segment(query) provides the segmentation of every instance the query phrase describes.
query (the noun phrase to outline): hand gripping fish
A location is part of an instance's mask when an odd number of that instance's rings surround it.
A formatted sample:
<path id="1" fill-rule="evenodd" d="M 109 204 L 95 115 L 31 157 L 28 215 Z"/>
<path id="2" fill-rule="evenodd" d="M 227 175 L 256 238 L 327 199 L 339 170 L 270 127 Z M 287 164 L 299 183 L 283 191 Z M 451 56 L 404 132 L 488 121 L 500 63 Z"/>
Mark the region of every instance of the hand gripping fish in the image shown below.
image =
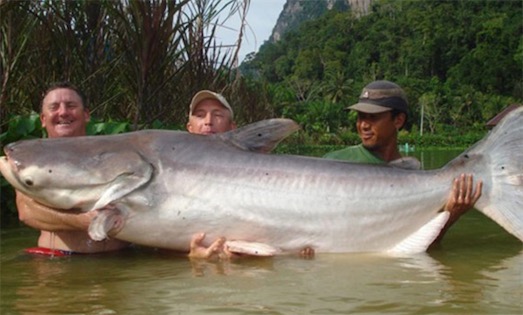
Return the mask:
<path id="1" fill-rule="evenodd" d="M 295 253 L 308 246 L 318 252 L 363 252 L 410 253 L 424 252 L 438 235 L 448 218 L 448 213 L 443 210 L 454 178 L 463 173 L 470 173 L 483 182 L 482 196 L 474 206 L 523 242 L 523 106 L 511 113 L 481 141 L 440 169 L 415 171 L 386 166 L 366 165 L 309 157 L 275 154 L 267 154 L 284 138 L 299 128 L 292 120 L 275 119 L 258 122 L 220 135 L 202 136 L 179 131 L 146 130 L 117 135 L 30 140 L 14 143 L 5 147 L 5 157 L 0 158 L 0 171 L 12 186 L 43 204 L 60 209 L 103 210 L 91 223 L 89 233 L 94 240 L 103 240 L 118 221 L 123 225 L 113 237 L 141 245 L 188 251 L 192 234 L 206 232 L 208 241 L 224 236 L 233 246 L 261 255 Z"/>

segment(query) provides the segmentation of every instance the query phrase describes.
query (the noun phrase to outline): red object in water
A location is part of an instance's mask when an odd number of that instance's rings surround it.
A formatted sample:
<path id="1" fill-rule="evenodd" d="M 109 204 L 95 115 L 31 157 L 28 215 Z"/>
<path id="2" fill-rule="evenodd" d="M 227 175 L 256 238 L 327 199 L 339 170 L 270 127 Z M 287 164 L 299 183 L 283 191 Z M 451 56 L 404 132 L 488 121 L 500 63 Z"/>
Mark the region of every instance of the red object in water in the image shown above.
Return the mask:
<path id="1" fill-rule="evenodd" d="M 41 247 L 31 247 L 33 248 L 28 248 L 24 250 L 27 253 L 35 255 L 41 255 L 58 257 L 69 256 L 75 253 L 71 251 L 69 251 L 52 249 Z"/>

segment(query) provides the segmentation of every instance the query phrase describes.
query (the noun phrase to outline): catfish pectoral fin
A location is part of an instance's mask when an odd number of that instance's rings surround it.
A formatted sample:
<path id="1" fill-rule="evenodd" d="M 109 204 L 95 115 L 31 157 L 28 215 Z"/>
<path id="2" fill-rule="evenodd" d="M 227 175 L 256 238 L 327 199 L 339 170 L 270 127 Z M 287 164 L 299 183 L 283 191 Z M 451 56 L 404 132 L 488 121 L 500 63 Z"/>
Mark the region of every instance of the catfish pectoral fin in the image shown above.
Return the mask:
<path id="1" fill-rule="evenodd" d="M 123 216 L 120 210 L 113 206 L 102 209 L 99 210 L 99 214 L 93 219 L 89 227 L 88 231 L 89 235 L 92 239 L 96 241 L 100 241 L 108 238 L 108 233 L 111 231 L 118 231 L 122 229 L 124 225 L 125 221 Z"/>

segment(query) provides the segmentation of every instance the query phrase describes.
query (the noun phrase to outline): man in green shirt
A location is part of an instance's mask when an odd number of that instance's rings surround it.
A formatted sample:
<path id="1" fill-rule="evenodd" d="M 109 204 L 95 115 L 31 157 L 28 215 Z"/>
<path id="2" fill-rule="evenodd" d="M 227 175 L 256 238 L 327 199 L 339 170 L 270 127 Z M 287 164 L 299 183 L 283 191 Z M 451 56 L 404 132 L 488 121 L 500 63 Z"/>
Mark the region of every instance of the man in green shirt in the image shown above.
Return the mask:
<path id="1" fill-rule="evenodd" d="M 356 125 L 362 144 L 352 146 L 325 154 L 325 158 L 341 160 L 358 163 L 379 164 L 386 164 L 407 169 L 420 169 L 420 163 L 417 159 L 410 157 L 403 157 L 399 152 L 397 140 L 399 130 L 403 127 L 407 119 L 408 111 L 408 104 L 406 94 L 400 86 L 390 81 L 383 80 L 371 82 L 364 88 L 357 103 L 347 108 L 356 111 L 358 116 Z M 444 210 L 449 211 L 450 215 L 448 222 L 432 245 L 438 243 L 451 225 L 470 208 L 472 208 L 481 195 L 482 182 L 478 181 L 474 187 L 472 174 L 462 174 L 458 178 L 454 179 L 453 186 L 450 192 L 448 200 Z"/>

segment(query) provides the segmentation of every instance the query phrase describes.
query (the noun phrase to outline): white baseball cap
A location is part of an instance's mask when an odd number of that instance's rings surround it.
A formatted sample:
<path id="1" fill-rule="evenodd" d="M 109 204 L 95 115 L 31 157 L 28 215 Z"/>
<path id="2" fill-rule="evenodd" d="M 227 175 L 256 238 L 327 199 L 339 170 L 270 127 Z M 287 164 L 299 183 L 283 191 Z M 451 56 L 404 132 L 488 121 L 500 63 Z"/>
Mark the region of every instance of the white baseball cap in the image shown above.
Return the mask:
<path id="1" fill-rule="evenodd" d="M 220 102 L 226 109 L 230 111 L 231 115 L 231 119 L 232 119 L 234 114 L 232 108 L 225 98 L 220 94 L 209 90 L 202 90 L 198 92 L 197 92 L 192 99 L 189 110 L 189 116 L 191 116 L 195 107 L 202 101 L 206 99 L 214 99 Z"/>

